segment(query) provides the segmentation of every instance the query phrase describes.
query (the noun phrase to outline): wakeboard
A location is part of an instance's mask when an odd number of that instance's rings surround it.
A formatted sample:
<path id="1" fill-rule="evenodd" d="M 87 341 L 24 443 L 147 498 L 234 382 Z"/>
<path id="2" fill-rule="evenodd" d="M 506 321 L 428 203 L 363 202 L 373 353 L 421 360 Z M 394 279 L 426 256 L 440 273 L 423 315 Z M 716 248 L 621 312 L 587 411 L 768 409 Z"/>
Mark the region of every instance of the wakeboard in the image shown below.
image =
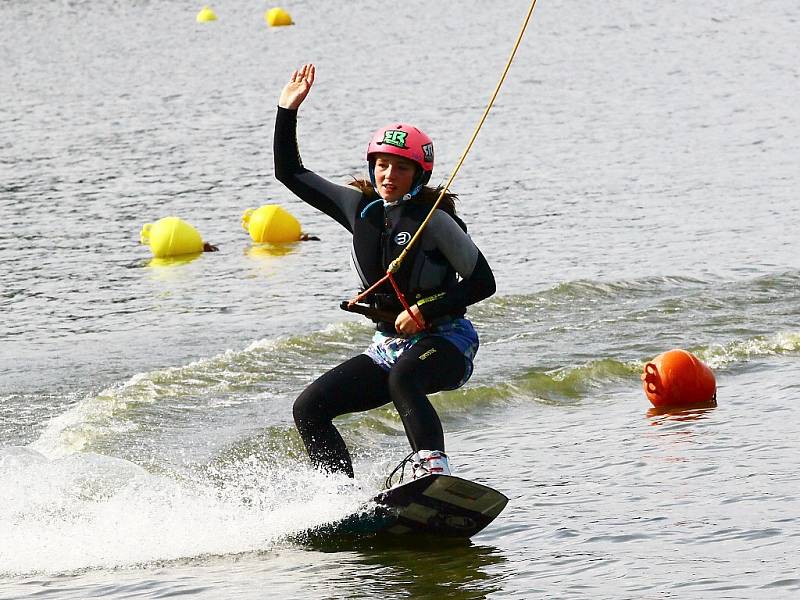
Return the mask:
<path id="1" fill-rule="evenodd" d="M 384 536 L 433 536 L 457 539 L 468 539 L 489 525 L 501 512 L 508 502 L 508 497 L 485 485 L 450 475 L 433 474 L 406 482 L 381 492 L 357 512 L 339 521 L 317 528 L 313 536 L 322 538 Z"/>

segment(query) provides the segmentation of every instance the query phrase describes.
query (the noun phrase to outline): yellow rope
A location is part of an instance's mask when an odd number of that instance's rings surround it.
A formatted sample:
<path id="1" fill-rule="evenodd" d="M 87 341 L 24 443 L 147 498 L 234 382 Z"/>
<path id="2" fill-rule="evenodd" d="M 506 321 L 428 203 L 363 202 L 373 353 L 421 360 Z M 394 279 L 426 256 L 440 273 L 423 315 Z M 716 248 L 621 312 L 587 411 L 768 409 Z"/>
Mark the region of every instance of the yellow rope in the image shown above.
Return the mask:
<path id="1" fill-rule="evenodd" d="M 537 0 L 532 0 L 527 14 L 500 79 L 472 136 L 449 178 L 427 216 L 402 252 L 389 266 L 387 273 L 396 273 L 402 262 L 429 222 L 438 206 L 447 192 L 455 177 L 460 169 L 491 109 L 508 72 L 532 15 Z"/>

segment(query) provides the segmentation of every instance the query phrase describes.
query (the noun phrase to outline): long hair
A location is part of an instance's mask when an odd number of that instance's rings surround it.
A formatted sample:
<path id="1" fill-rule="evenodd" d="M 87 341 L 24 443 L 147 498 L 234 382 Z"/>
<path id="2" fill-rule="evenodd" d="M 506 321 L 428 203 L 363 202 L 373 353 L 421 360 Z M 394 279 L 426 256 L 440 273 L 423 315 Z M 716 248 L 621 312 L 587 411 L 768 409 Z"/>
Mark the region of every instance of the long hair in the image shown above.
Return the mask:
<path id="1" fill-rule="evenodd" d="M 437 187 L 423 186 L 419 193 L 414 196 L 410 201 L 412 203 L 422 205 L 432 206 L 438 198 L 442 191 L 442 187 Z M 358 189 L 369 199 L 378 198 L 378 195 L 369 180 L 353 178 L 354 180 L 348 184 Z M 444 195 L 439 205 L 440 208 L 452 216 L 456 218 L 456 205 L 457 195 L 448 191 Z"/>

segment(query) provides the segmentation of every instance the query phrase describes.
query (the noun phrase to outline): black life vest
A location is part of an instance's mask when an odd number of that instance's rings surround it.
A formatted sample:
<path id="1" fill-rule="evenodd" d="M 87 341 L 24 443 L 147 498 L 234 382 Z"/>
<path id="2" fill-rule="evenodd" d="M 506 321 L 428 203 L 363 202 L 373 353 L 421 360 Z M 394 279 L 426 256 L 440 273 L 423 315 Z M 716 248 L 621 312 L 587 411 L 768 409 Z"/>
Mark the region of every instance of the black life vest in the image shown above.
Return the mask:
<path id="1" fill-rule="evenodd" d="M 353 230 L 352 258 L 364 289 L 368 288 L 384 276 L 391 262 L 399 256 L 428 214 L 431 207 L 407 201 L 400 210 L 392 209 L 389 217 L 384 206 L 372 206 L 362 215 L 362 211 L 373 200 L 362 196 Z M 406 256 L 398 271 L 392 275 L 410 306 L 420 299 L 430 296 L 455 284 L 457 280 L 456 272 L 439 250 L 423 252 L 421 243 L 417 242 Z M 372 306 L 398 314 L 404 309 L 388 280 L 366 299 Z M 393 323 L 380 323 L 377 329 L 394 333 Z M 458 217 L 453 218 L 466 232 L 466 226 Z M 463 316 L 465 311 L 450 316 Z"/>

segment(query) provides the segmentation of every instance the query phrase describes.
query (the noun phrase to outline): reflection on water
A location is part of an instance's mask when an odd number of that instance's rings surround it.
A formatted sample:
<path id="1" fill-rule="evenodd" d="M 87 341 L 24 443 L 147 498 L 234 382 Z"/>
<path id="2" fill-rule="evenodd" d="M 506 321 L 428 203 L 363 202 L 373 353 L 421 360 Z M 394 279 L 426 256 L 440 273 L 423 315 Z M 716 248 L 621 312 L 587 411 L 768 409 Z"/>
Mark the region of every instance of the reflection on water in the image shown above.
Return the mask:
<path id="1" fill-rule="evenodd" d="M 378 542 L 371 540 L 353 543 L 346 550 L 352 562 L 362 567 L 361 572 L 370 576 L 360 578 L 358 585 L 362 592 L 368 592 L 369 597 L 384 596 L 390 598 L 406 597 L 425 598 L 480 599 L 500 591 L 505 577 L 501 566 L 507 562 L 506 556 L 497 548 L 492 546 L 432 539 L 414 540 L 399 537 Z M 324 552 L 337 552 L 339 548 L 330 546 L 318 549 Z M 354 589 L 352 597 L 361 597 Z"/>
<path id="2" fill-rule="evenodd" d="M 157 258 L 152 259 L 144 266 L 152 268 L 166 268 L 180 266 L 192 262 L 202 255 L 202 251 L 197 253 L 169 257 Z"/>
<path id="3" fill-rule="evenodd" d="M 715 398 L 707 402 L 694 404 L 688 407 L 662 408 L 651 407 L 646 414 L 647 418 L 651 420 L 650 425 L 657 426 L 665 424 L 669 422 L 684 422 L 701 420 L 708 418 L 709 412 L 718 406 Z"/>
<path id="4" fill-rule="evenodd" d="M 254 244 L 246 249 L 245 253 L 249 258 L 259 259 L 284 256 L 296 251 L 298 243 L 294 242 L 295 243 L 272 243 Z"/>

